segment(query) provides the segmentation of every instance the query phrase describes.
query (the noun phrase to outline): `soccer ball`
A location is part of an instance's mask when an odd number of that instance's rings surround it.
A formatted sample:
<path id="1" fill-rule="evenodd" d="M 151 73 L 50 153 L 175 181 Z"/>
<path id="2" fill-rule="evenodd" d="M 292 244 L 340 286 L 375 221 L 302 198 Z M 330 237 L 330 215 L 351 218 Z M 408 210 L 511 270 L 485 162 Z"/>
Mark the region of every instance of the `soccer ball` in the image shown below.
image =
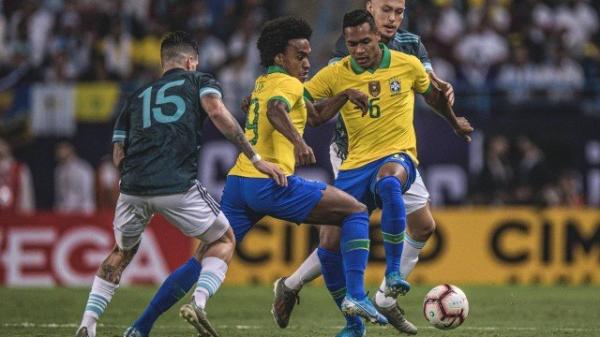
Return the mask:
<path id="1" fill-rule="evenodd" d="M 423 307 L 424 316 L 433 326 L 439 329 L 453 329 L 461 325 L 468 316 L 469 308 L 469 304 L 465 293 L 459 288 L 453 285 L 445 284 L 436 286 L 427 293 L 424 300 Z"/>

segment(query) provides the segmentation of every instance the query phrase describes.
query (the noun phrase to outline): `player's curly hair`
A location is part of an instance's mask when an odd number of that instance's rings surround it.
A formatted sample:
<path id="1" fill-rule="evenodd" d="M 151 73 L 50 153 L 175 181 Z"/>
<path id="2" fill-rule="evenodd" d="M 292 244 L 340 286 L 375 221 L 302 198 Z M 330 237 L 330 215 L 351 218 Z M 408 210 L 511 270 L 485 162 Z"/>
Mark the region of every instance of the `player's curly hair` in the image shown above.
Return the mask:
<path id="1" fill-rule="evenodd" d="M 374 18 L 371 13 L 363 9 L 357 9 L 359 10 L 354 10 L 346 13 L 343 18 L 343 29 L 350 27 L 355 27 L 363 24 L 368 23 L 372 32 L 377 31 L 377 27 Z"/>
<path id="2" fill-rule="evenodd" d="M 196 42 L 191 35 L 186 32 L 182 31 L 174 31 L 166 34 L 163 38 L 161 42 L 161 59 L 164 61 L 172 60 L 180 57 L 186 54 L 198 55 L 198 46 Z"/>
<path id="3" fill-rule="evenodd" d="M 257 44 L 260 53 L 261 65 L 267 67 L 274 64 L 274 59 L 277 54 L 284 53 L 290 39 L 306 39 L 310 40 L 312 34 L 312 30 L 309 24 L 303 18 L 287 16 L 275 19 L 267 22 L 264 26 L 258 39 Z"/>

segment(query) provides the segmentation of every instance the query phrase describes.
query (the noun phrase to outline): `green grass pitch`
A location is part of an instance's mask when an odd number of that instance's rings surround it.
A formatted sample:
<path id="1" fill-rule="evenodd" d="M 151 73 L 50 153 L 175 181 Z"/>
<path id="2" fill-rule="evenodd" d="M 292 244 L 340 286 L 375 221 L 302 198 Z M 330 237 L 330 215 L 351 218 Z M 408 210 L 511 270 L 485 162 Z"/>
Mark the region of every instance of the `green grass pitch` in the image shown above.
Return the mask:
<path id="1" fill-rule="evenodd" d="M 408 296 L 400 299 L 409 317 L 419 328 L 419 336 L 600 336 L 600 287 L 481 287 L 462 287 L 469 299 L 471 312 L 465 323 L 455 330 L 443 331 L 429 327 L 422 314 L 421 303 L 430 286 L 418 286 L 413 288 Z M 308 287 L 302 291 L 300 305 L 295 308 L 289 327 L 283 330 L 276 326 L 270 314 L 272 291 L 270 287 L 238 287 L 224 286 L 209 303 L 208 309 L 209 317 L 222 336 L 266 337 L 275 336 L 335 336 L 344 321 L 323 287 Z M 36 336 L 73 336 L 80 318 L 87 297 L 88 289 L 51 288 L 47 289 L 17 289 L 0 288 L 0 336 Z M 119 289 L 101 320 L 98 329 L 98 337 L 121 336 L 125 328 L 137 317 L 156 289 L 152 287 L 124 287 Z M 194 330 L 178 317 L 178 309 L 183 300 L 156 323 L 152 336 L 186 336 L 195 337 Z M 371 337 L 400 335 L 392 328 L 369 326 L 367 335 Z"/>

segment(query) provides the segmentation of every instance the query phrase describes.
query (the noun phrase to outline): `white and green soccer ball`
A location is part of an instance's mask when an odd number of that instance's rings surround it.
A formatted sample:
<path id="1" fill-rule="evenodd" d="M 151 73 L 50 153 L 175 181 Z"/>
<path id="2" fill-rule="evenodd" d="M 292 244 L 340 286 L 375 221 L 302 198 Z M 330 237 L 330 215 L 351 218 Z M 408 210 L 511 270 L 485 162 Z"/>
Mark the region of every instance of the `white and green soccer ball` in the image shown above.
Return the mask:
<path id="1" fill-rule="evenodd" d="M 435 287 L 426 294 L 423 305 L 424 315 L 428 322 L 432 324 L 436 328 L 445 330 L 449 329 L 453 329 L 461 325 L 467 317 L 469 312 L 469 304 L 465 293 L 459 288 L 453 285 L 447 284 L 443 284 Z"/>

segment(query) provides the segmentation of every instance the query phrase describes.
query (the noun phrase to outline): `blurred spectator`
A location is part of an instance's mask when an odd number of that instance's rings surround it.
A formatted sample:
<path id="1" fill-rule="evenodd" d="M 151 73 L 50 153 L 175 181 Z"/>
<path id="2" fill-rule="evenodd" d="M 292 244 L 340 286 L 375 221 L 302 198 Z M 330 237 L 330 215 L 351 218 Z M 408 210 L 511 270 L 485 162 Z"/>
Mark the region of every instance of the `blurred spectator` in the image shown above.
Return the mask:
<path id="1" fill-rule="evenodd" d="M 582 192 L 581 176 L 576 172 L 571 170 L 564 173 L 560 175 L 558 182 L 558 192 L 560 199 L 560 205 L 570 207 L 581 207 L 585 205 L 585 199 Z"/>
<path id="2" fill-rule="evenodd" d="M 33 183 L 30 170 L 26 164 L 18 161 L 13 158 L 9 144 L 4 140 L 0 138 L 0 213 L 5 212 L 11 212 L 24 214 L 31 213 L 35 210 L 34 194 Z"/>
<path id="3" fill-rule="evenodd" d="M 191 10 L 191 14 L 188 20 L 187 25 L 190 30 L 194 31 L 196 40 L 199 47 L 199 58 L 198 71 L 215 72 L 225 63 L 227 54 L 224 43 L 211 33 L 210 28 L 213 23 L 213 19 L 204 2 L 205 1 L 197 0 L 192 3 Z"/>
<path id="4" fill-rule="evenodd" d="M 98 209 L 114 209 L 119 193 L 119 185 L 120 175 L 118 169 L 114 166 L 111 155 L 105 155 L 102 159 L 97 171 L 97 205 Z"/>
<path id="5" fill-rule="evenodd" d="M 108 72 L 116 74 L 120 79 L 126 79 L 129 77 L 131 70 L 131 61 L 132 39 L 128 32 L 124 28 L 123 23 L 118 18 L 111 23 L 109 34 L 102 40 L 102 47 L 105 57 L 106 68 Z"/>
<path id="6" fill-rule="evenodd" d="M 235 114 L 238 118 L 243 119 L 244 116 L 240 108 L 241 100 L 252 92 L 255 78 L 252 72 L 247 71 L 247 63 L 245 54 L 240 54 L 242 55 L 232 58 L 228 64 L 219 72 L 218 77 L 223 89 L 226 94 L 223 99 L 224 99 L 225 104 L 231 112 Z"/>
<path id="7" fill-rule="evenodd" d="M 466 16 L 467 23 L 471 27 L 476 27 L 485 22 L 492 28 L 498 32 L 506 32 L 510 26 L 511 22 L 510 14 L 506 7 L 498 0 L 486 0 L 482 1 L 472 2 Z"/>
<path id="8" fill-rule="evenodd" d="M 12 15 L 10 22 L 10 37 L 12 41 L 16 41 L 18 36 L 21 38 L 27 38 L 31 53 L 31 60 L 34 65 L 40 65 L 44 59 L 47 48 L 47 44 L 54 22 L 54 18 L 53 14 L 43 7 L 41 1 L 29 0 L 25 0 L 22 4 L 22 8 Z"/>
<path id="9" fill-rule="evenodd" d="M 561 48 L 557 48 L 551 55 L 549 63 L 543 67 L 543 70 L 539 72 L 542 78 L 541 86 L 547 89 L 547 98 L 554 102 L 561 101 L 567 101 L 579 97 L 584 85 L 584 75 L 582 67 L 570 57 L 568 55 L 565 50 Z"/>
<path id="10" fill-rule="evenodd" d="M 540 201 L 541 197 L 540 194 L 550 181 L 549 169 L 544 155 L 540 148 L 527 137 L 522 135 L 517 141 L 517 147 L 519 154 L 519 160 L 516 166 L 516 181 L 517 185 L 514 194 L 515 202 L 519 204 L 528 204 Z"/>
<path id="11" fill-rule="evenodd" d="M 57 145 L 55 154 L 58 164 L 55 171 L 55 210 L 62 213 L 78 213 L 89 214 L 94 212 L 96 208 L 95 203 L 94 178 L 94 171 L 90 164 L 78 157 L 72 145 L 67 142 L 62 142 Z"/>
<path id="12" fill-rule="evenodd" d="M 523 46 L 519 46 L 512 50 L 511 62 L 504 65 L 500 68 L 497 81 L 497 85 L 500 90 L 506 94 L 509 101 L 514 104 L 526 102 L 533 97 L 533 92 L 541 81 L 537 67 L 531 62 L 527 48 Z"/>
<path id="13" fill-rule="evenodd" d="M 507 59 L 508 55 L 508 45 L 504 38 L 499 35 L 491 28 L 484 21 L 471 29 L 455 47 L 455 56 L 460 63 L 460 67 L 468 83 L 475 86 L 482 86 L 489 80 L 488 76 L 491 68 Z"/>
<path id="14" fill-rule="evenodd" d="M 563 1 L 556 10 L 556 26 L 558 30 L 564 30 L 566 33 L 563 41 L 567 47 L 581 51 L 585 42 L 589 40 L 591 36 L 597 32 L 599 27 L 599 20 L 597 12 L 586 1 L 580 0 Z"/>
<path id="15" fill-rule="evenodd" d="M 462 34 L 465 28 L 464 25 L 464 21 L 460 13 L 454 5 L 454 0 L 442 0 L 438 19 L 436 22 L 435 33 L 438 41 L 446 46 L 450 46 L 455 44 Z M 437 74 L 437 67 L 436 72 Z"/>
<path id="16" fill-rule="evenodd" d="M 508 203 L 510 200 L 510 189 L 514 179 L 514 174 L 510 164 L 509 155 L 509 143 L 505 136 L 498 135 L 491 138 L 488 144 L 483 169 L 478 179 L 477 189 L 480 195 L 480 202 L 499 205 Z"/>

